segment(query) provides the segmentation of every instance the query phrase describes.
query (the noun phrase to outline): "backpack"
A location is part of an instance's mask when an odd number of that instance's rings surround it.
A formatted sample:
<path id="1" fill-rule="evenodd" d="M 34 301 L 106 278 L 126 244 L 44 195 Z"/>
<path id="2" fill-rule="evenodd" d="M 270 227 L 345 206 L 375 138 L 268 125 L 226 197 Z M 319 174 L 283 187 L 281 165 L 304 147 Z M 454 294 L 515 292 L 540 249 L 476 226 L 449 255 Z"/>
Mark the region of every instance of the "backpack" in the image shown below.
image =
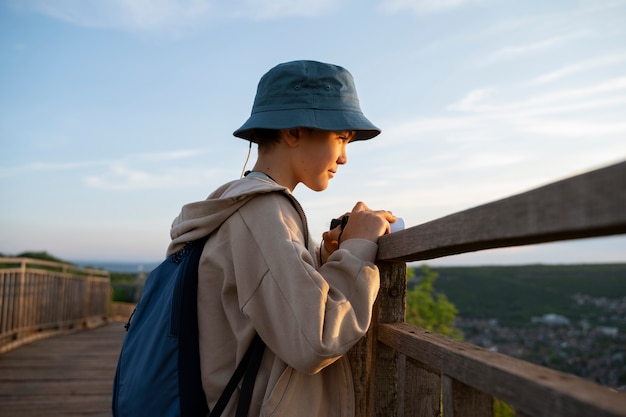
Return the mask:
<path id="1" fill-rule="evenodd" d="M 201 417 L 209 416 L 209 409 L 201 383 L 197 311 L 197 298 L 198 266 L 201 253 L 208 237 L 187 243 L 184 247 L 164 260 L 148 277 L 141 297 L 126 326 L 127 331 L 121 350 L 114 379 L 112 405 L 114 417 Z M 237 416 L 247 416 L 255 378 L 260 364 L 265 346 L 257 334 L 230 380 L 210 416 L 220 416 L 243 375 L 245 375 L 237 409 Z"/>

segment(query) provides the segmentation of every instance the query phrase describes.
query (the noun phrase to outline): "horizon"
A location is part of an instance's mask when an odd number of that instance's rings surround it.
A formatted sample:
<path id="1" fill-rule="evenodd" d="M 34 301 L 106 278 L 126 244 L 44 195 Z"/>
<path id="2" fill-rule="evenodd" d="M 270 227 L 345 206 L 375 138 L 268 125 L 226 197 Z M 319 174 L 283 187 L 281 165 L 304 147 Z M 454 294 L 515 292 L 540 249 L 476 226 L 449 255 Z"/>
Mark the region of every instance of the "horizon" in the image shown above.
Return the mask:
<path id="1" fill-rule="evenodd" d="M 423 264 L 433 269 L 442 268 L 508 268 L 531 267 L 536 266 L 555 267 L 568 266 L 572 267 L 581 266 L 596 266 L 619 265 L 626 265 L 626 262 L 618 262 L 580 263 L 573 263 L 569 264 L 555 263 L 539 263 L 517 264 L 431 264 L 425 261 L 407 263 L 407 268 L 419 269 Z M 160 262 L 106 262 L 100 261 L 93 264 L 88 261 L 69 261 L 82 268 L 87 268 L 100 269 L 116 273 L 149 273 L 158 266 Z M 130 269 L 132 266 L 141 268 Z"/>
<path id="2" fill-rule="evenodd" d="M 117 1 L 10 0 L 0 3 L 0 140 L 4 151 L 0 157 L 0 252 L 9 254 L 44 250 L 63 259 L 163 260 L 169 241 L 169 226 L 184 204 L 203 199 L 221 184 L 239 177 L 248 151 L 248 143 L 231 135 L 248 118 L 259 78 L 275 65 L 295 59 L 310 59 L 342 65 L 353 74 L 364 115 L 382 130 L 380 137 L 348 146 L 348 163 L 341 167 L 325 192 L 319 194 L 300 186 L 293 191 L 307 215 L 312 238 L 318 243 L 331 218 L 350 210 L 358 200 L 373 208 L 390 210 L 411 227 L 585 172 L 626 160 L 626 0 L 589 1 L 487 0 L 371 0 L 366 2 L 297 0 L 286 4 L 267 0 L 221 4 L 210 0 L 157 0 L 150 2 Z M 626 263 L 626 235 L 475 252 L 433 260 L 430 264 Z"/>

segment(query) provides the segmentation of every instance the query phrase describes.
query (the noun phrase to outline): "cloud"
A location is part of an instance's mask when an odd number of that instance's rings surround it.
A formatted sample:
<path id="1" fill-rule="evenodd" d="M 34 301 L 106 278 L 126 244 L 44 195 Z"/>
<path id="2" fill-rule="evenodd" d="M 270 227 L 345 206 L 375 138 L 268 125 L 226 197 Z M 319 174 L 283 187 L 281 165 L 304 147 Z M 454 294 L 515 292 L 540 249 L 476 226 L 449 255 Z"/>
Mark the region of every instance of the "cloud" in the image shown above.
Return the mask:
<path id="1" fill-rule="evenodd" d="M 117 158 L 110 158 L 98 160 L 73 161 L 65 162 L 32 162 L 12 167 L 0 167 L 0 178 L 4 178 L 36 172 L 73 171 L 106 167 L 109 173 L 103 177 L 95 176 L 90 176 L 86 183 L 90 185 L 103 185 L 107 183 L 103 178 L 109 176 L 111 172 L 113 177 L 121 177 L 125 176 L 130 178 L 130 182 L 137 184 L 141 178 L 141 175 L 123 167 L 128 166 L 137 166 L 143 164 L 162 164 L 169 161 L 180 160 L 188 160 L 206 153 L 206 151 L 201 149 L 180 149 L 175 151 L 152 152 L 137 154 L 133 154 Z M 154 169 L 159 169 L 158 165 Z"/>
<path id="2" fill-rule="evenodd" d="M 554 48 L 568 42 L 582 39 L 591 35 L 591 31 L 582 30 L 566 35 L 556 36 L 522 44 L 504 47 L 481 58 L 475 64 L 476 67 L 482 67 L 494 64 L 499 62 L 516 58 L 526 55 Z"/>
<path id="3" fill-rule="evenodd" d="M 220 175 L 220 167 L 207 168 L 206 163 L 202 162 L 194 163 L 194 158 L 206 153 L 206 151 L 197 149 L 184 149 L 180 150 L 137 154 L 106 163 L 104 171 L 94 174 L 83 176 L 83 183 L 88 187 L 103 190 L 124 191 L 146 189 L 160 189 L 178 187 L 197 186 L 212 180 Z"/>
<path id="4" fill-rule="evenodd" d="M 132 168 L 121 164 L 117 164 L 109 167 L 108 171 L 102 174 L 96 175 L 84 176 L 83 181 L 88 187 L 102 190 L 125 191 L 144 189 L 157 189 L 177 187 L 201 184 L 214 176 L 212 170 L 205 167 L 199 168 L 193 167 L 167 167 L 160 169 L 148 169 Z"/>
<path id="5" fill-rule="evenodd" d="M 533 124 L 529 124 L 524 128 L 528 133 L 541 134 L 545 136 L 558 137 L 581 138 L 594 138 L 612 135 L 626 135 L 626 122 L 614 122 L 583 120 L 579 120 L 575 118 L 560 120 L 548 120 Z"/>
<path id="6" fill-rule="evenodd" d="M 187 25 L 193 25 L 207 18 L 212 10 L 211 2 L 204 0 L 109 0 L 105 1 L 97 0 L 21 0 L 13 2 L 14 7 L 39 13 L 79 26 L 106 28 L 121 28 L 137 30 L 149 30 L 167 28 L 181 28 Z"/>
<path id="7" fill-rule="evenodd" d="M 52 163 L 48 162 L 34 162 L 12 167 L 0 167 L 0 178 L 4 178 L 36 172 L 66 171 L 73 170 L 100 165 L 104 165 L 105 161 L 73 161 L 69 162 Z"/>
<path id="8" fill-rule="evenodd" d="M 329 11 L 338 3 L 331 0 L 237 0 L 226 2 L 220 2 L 216 0 L 12 0 L 13 7 L 38 13 L 79 26 L 101 28 L 110 28 L 137 31 L 167 31 L 177 33 L 185 32 L 194 28 L 205 25 L 214 20 L 235 18 L 262 19 L 273 19 L 294 16 L 317 16 Z"/>
<path id="9" fill-rule="evenodd" d="M 594 58 L 565 66 L 559 69 L 537 77 L 530 81 L 530 84 L 544 84 L 552 82 L 573 74 L 584 72 L 595 69 L 606 67 L 621 62 L 626 61 L 626 54 L 614 54 Z"/>
<path id="10" fill-rule="evenodd" d="M 185 159 L 195 157 L 206 153 L 206 151 L 197 149 L 183 149 L 181 150 L 170 151 L 164 152 L 152 152 L 140 154 L 136 155 L 131 158 L 135 159 L 144 160 L 155 162 L 159 162 L 172 160 Z"/>
<path id="11" fill-rule="evenodd" d="M 419 15 L 431 14 L 435 13 L 444 12 L 463 7 L 469 5 L 483 2 L 487 0 L 388 0 L 383 2 L 382 9 L 391 13 L 396 13 L 407 9 Z"/>
<path id="12" fill-rule="evenodd" d="M 498 102 L 490 99 L 490 93 L 496 92 L 496 88 L 484 88 L 471 91 L 460 100 L 450 105 L 447 109 L 465 112 L 520 115 L 531 116 L 570 112 L 580 110 L 598 109 L 623 104 L 626 100 L 626 77 L 617 77 L 593 85 L 577 88 L 564 89 L 507 102 Z"/>
<path id="13" fill-rule="evenodd" d="M 337 7 L 340 1 L 334 0 L 242 0 L 235 2 L 230 2 L 231 9 L 236 11 L 231 13 L 236 16 L 251 18 L 257 20 L 265 20 L 289 17 L 312 17 L 324 15 Z"/>
<path id="14" fill-rule="evenodd" d="M 524 147 L 530 148 L 531 142 L 543 149 L 560 146 L 573 154 L 577 143 L 571 140 L 592 139 L 598 142 L 597 158 L 611 159 L 626 152 L 626 146 L 606 150 L 599 145 L 604 140 L 614 140 L 626 134 L 626 124 L 622 116 L 626 108 L 626 77 L 618 77 L 576 88 L 563 88 L 541 93 L 528 93 L 528 82 L 521 82 L 519 87 L 512 86 L 506 87 L 492 86 L 472 90 L 446 107 L 447 111 L 437 116 L 395 121 L 385 131 L 386 135 L 397 141 L 396 146 L 402 146 L 402 143 L 420 138 L 429 143 L 445 143 L 457 147 L 470 143 L 474 145 L 467 150 L 480 159 L 477 148 L 492 145 L 504 146 L 509 141 L 523 139 Z M 520 162 L 527 157 L 519 155 L 512 160 L 488 157 L 482 160 L 496 161 Z"/>

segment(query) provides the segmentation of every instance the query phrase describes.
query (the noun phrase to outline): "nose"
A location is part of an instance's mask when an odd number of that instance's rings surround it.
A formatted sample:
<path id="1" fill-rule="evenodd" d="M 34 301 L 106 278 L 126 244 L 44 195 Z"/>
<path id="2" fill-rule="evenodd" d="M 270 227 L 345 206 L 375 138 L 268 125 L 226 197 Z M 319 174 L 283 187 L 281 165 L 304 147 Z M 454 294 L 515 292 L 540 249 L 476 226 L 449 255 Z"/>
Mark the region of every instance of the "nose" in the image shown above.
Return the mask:
<path id="1" fill-rule="evenodd" d="M 346 164 L 347 162 L 347 156 L 346 149 L 346 145 L 344 144 L 341 149 L 341 152 L 336 162 L 341 165 Z"/>

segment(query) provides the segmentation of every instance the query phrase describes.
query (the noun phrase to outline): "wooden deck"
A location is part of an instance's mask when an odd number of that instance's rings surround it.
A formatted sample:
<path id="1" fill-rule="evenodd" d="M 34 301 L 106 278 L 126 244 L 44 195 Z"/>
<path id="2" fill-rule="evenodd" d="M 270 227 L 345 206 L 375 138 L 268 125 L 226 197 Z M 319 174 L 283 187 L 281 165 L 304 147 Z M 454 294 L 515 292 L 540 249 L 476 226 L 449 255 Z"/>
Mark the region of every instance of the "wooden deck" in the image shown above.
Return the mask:
<path id="1" fill-rule="evenodd" d="M 51 417 L 94 416 L 111 417 L 111 391 L 118 355 L 125 332 L 122 322 L 113 322 L 104 326 L 89 330 L 81 330 L 73 333 L 37 341 L 0 355 L 0 417 L 27 417 L 42 416 Z"/>

